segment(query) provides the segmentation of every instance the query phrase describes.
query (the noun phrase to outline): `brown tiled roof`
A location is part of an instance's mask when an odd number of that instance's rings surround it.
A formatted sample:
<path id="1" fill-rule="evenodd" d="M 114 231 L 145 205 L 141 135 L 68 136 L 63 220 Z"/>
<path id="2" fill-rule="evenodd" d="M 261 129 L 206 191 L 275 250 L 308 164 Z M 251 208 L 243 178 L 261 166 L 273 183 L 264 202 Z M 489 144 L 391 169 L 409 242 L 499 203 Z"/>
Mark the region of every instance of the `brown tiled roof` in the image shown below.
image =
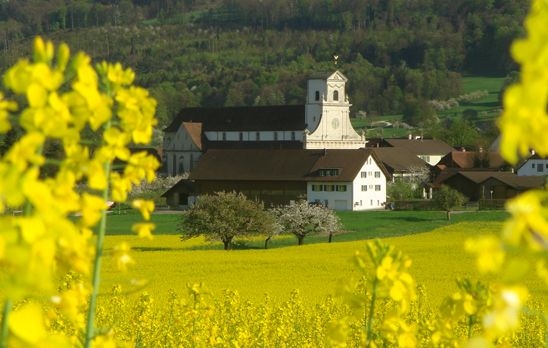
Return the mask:
<path id="1" fill-rule="evenodd" d="M 441 182 L 459 173 L 472 172 L 487 172 L 492 173 L 494 172 L 492 168 L 452 168 L 446 167 L 440 172 L 439 173 L 433 182 L 432 185 L 433 188 L 440 188 L 441 186 Z"/>
<path id="2" fill-rule="evenodd" d="M 491 177 L 497 178 L 497 179 L 501 180 L 504 178 L 514 177 L 513 176 L 517 177 L 517 175 L 511 172 L 500 172 L 487 171 L 483 172 L 459 172 L 459 174 L 478 184 L 486 180 Z"/>
<path id="3" fill-rule="evenodd" d="M 202 150 L 202 123 L 197 123 L 183 122 L 183 125 L 187 130 L 191 138 L 198 148 L 198 149 Z"/>
<path id="4" fill-rule="evenodd" d="M 305 105 L 280 105 L 276 106 L 252 106 L 230 107 L 205 107 L 183 108 L 169 126 L 163 132 L 176 132 L 183 122 L 192 123 L 202 123 L 202 132 L 215 131 L 288 131 L 303 130 L 306 128 L 305 119 Z"/>
<path id="5" fill-rule="evenodd" d="M 373 156 L 387 177 L 390 179 L 390 175 L 376 154 L 370 149 L 348 150 L 340 150 L 328 149 L 326 150 L 211 150 L 207 151 L 189 177 L 190 180 L 243 180 L 266 181 L 335 181 L 346 182 L 354 180 L 369 156 Z M 339 169 L 339 175 L 335 177 L 320 177 L 319 169 Z"/>
<path id="6" fill-rule="evenodd" d="M 452 151 L 443 157 L 438 163 L 439 164 L 444 165 L 450 168 L 472 168 L 474 156 L 479 155 L 476 151 Z M 504 161 L 501 156 L 499 152 L 490 151 L 483 154 L 490 157 L 490 168 L 497 168 L 501 166 Z"/>
<path id="7" fill-rule="evenodd" d="M 509 176 L 492 176 L 496 179 L 510 186 L 515 188 L 520 191 L 524 191 L 530 189 L 536 188 L 540 188 L 542 182 L 544 178 L 541 176 L 519 176 L 515 174 Z"/>
<path id="8" fill-rule="evenodd" d="M 384 141 L 388 146 L 397 147 L 403 147 L 407 149 L 412 153 L 416 155 L 445 155 L 453 150 L 453 148 L 443 141 L 438 139 L 384 139 Z"/>
<path id="9" fill-rule="evenodd" d="M 430 168 L 429 164 L 412 153 L 404 148 L 385 147 L 383 148 L 374 148 L 375 152 L 389 171 L 408 171 L 408 168 L 412 166 L 426 166 Z"/>

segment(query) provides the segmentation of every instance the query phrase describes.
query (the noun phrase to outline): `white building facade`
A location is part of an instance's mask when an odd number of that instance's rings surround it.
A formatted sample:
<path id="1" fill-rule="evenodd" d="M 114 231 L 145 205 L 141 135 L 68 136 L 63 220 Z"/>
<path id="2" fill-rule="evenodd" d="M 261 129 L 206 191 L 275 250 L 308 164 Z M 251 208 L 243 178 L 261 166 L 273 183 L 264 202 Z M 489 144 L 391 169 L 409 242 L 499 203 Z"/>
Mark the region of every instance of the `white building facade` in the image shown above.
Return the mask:
<path id="1" fill-rule="evenodd" d="M 517 171 L 517 176 L 539 176 L 548 175 L 548 159 L 544 159 L 539 156 L 535 154 L 526 161 Z"/>

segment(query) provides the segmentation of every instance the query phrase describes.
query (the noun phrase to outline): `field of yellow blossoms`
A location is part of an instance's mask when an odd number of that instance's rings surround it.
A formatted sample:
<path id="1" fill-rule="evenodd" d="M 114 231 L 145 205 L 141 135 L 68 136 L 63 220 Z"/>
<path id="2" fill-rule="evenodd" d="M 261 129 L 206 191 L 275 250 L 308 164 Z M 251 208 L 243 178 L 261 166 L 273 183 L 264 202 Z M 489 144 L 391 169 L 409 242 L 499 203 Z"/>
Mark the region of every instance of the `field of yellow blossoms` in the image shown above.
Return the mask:
<path id="1" fill-rule="evenodd" d="M 177 235 L 156 235 L 152 241 L 123 236 L 106 236 L 105 249 L 109 250 L 124 240 L 132 244 L 132 256 L 136 263 L 125 272 L 116 271 L 112 263 L 104 262 L 102 271 L 103 279 L 97 317 L 97 327 L 111 327 L 119 340 L 140 346 L 175 347 L 179 346 L 222 347 L 316 347 L 331 346 L 326 339 L 331 321 L 351 314 L 352 310 L 341 298 L 341 287 L 350 279 L 356 279 L 358 290 L 365 291 L 360 272 L 350 261 L 356 249 L 365 251 L 366 242 L 319 244 L 264 250 L 247 250 L 227 252 L 220 250 L 189 250 L 203 241 L 181 242 Z M 394 245 L 413 260 L 408 272 L 419 286 L 418 296 L 410 304 L 406 319 L 417 322 L 435 316 L 446 297 L 459 291 L 456 278 L 480 279 L 485 282 L 497 281 L 497 277 L 481 275 L 476 271 L 475 257 L 464 250 L 464 241 L 470 237 L 498 235 L 502 228 L 502 223 L 461 223 L 437 229 L 431 232 L 403 237 L 384 239 L 382 243 Z M 544 343 L 544 323 L 532 316 L 522 316 L 523 326 L 516 334 L 504 338 L 514 345 L 532 346 Z M 529 303 L 533 308 L 542 309 L 538 303 L 545 302 L 544 285 L 532 274 L 525 283 L 532 294 Z M 358 345 L 364 330 L 363 320 L 353 320 L 349 324 L 348 342 Z M 68 330 L 72 326 L 58 317 L 52 326 L 60 330 Z M 467 323 L 460 323 L 455 342 L 467 336 Z M 379 308 L 379 317 L 391 307 L 391 301 L 385 301 Z M 424 345 L 431 341 L 424 332 Z M 67 277 L 64 282 L 70 286 L 71 280 Z"/>

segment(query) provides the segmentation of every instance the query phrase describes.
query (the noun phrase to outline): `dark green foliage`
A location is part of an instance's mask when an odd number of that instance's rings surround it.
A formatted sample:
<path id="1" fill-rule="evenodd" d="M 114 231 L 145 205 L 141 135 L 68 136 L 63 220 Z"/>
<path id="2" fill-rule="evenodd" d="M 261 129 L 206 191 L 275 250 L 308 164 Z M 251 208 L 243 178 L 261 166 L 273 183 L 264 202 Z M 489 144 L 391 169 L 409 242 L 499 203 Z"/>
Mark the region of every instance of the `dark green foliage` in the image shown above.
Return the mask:
<path id="1" fill-rule="evenodd" d="M 511 41 L 523 33 L 521 24 L 529 2 L 524 0 L 508 1 L 377 1 L 281 0 L 181 1 L 177 2 L 140 0 L 111 2 L 86 0 L 74 2 L 36 0 L 3 2 L 0 7 L 0 68 L 4 71 L 21 57 L 29 56 L 33 37 L 38 33 L 55 42 L 67 41 L 73 52 L 86 51 L 95 62 L 119 62 L 136 70 L 138 85 L 150 89 L 159 101 L 161 127 L 170 122 L 181 107 L 202 106 L 293 104 L 305 102 L 306 78 L 313 71 L 334 69 L 333 56 L 338 55 L 338 67 L 350 80 L 347 91 L 353 104 L 352 113 L 362 110 L 372 116 L 401 114 L 410 100 L 446 100 L 464 93 L 460 73 L 465 71 L 504 75 L 517 68 L 508 53 Z"/>
<path id="2" fill-rule="evenodd" d="M 436 111 L 428 104 L 427 100 L 423 99 L 409 99 L 405 101 L 402 121 L 409 124 L 413 126 L 421 126 L 432 125 L 437 124 L 438 120 L 436 115 Z"/>
<path id="3" fill-rule="evenodd" d="M 12 126 L 12 127 L 4 136 L 3 142 L 0 146 L 0 155 L 5 155 L 5 154 L 19 138 L 19 133 L 17 128 Z"/>
<path id="4" fill-rule="evenodd" d="M 469 199 L 458 191 L 446 185 L 442 185 L 441 187 L 433 198 L 434 205 L 440 210 L 447 212 L 447 219 L 451 221 L 450 214 L 454 207 L 464 205 Z"/>
<path id="5" fill-rule="evenodd" d="M 223 192 L 217 192 L 214 196 L 206 195 L 201 196 L 196 204 L 190 210 L 182 211 L 179 228 L 182 233 L 181 239 L 185 240 L 203 235 L 206 241 L 222 241 L 224 245 L 224 250 L 230 250 L 233 238 L 245 238 L 257 235 L 265 234 L 268 229 L 275 229 L 275 218 L 273 214 L 263 211 L 264 207 L 263 202 L 248 200 L 245 195 L 232 192 L 227 193 Z"/>

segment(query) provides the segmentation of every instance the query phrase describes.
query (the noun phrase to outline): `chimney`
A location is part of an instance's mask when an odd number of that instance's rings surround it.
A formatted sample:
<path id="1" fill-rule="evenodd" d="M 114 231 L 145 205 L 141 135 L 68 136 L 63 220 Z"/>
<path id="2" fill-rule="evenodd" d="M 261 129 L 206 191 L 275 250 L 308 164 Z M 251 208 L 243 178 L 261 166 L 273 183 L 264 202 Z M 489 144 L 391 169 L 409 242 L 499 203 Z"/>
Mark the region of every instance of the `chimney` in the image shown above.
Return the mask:
<path id="1" fill-rule="evenodd" d="M 411 140 L 412 138 L 412 134 L 410 133 L 408 133 L 408 139 Z"/>
<path id="2" fill-rule="evenodd" d="M 324 152 L 323 156 L 326 156 L 326 148 L 324 148 Z"/>
<path id="3" fill-rule="evenodd" d="M 531 151 L 532 156 L 533 155 L 535 155 L 535 151 L 533 148 Z"/>

